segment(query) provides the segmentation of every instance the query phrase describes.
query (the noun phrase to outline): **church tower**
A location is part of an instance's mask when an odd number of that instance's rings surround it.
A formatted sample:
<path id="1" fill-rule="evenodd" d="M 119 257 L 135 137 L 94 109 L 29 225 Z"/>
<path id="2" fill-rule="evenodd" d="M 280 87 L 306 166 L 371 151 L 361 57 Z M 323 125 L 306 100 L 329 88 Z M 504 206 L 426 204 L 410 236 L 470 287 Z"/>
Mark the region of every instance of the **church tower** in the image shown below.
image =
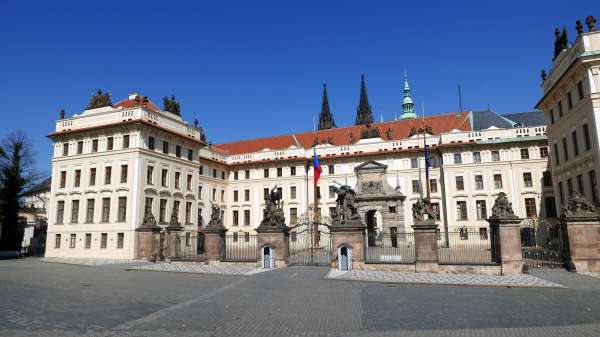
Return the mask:
<path id="1" fill-rule="evenodd" d="M 399 119 L 405 119 L 416 118 L 417 116 L 414 110 L 414 105 L 413 100 L 411 96 L 411 90 L 408 83 L 407 74 L 405 70 L 404 75 L 404 95 L 402 107 L 402 113 Z"/>
<path id="2" fill-rule="evenodd" d="M 373 121 L 373 116 L 371 108 L 369 104 L 368 99 L 364 77 L 364 75 L 361 75 L 361 80 L 360 99 L 359 104 L 357 108 L 356 125 L 365 125 L 372 124 L 374 120 Z"/>
<path id="3" fill-rule="evenodd" d="M 322 106 L 321 111 L 319 115 L 319 121 L 318 130 L 323 130 L 327 129 L 336 128 L 336 125 L 329 107 L 328 97 L 326 85 L 325 83 L 323 86 L 323 91 Z"/>

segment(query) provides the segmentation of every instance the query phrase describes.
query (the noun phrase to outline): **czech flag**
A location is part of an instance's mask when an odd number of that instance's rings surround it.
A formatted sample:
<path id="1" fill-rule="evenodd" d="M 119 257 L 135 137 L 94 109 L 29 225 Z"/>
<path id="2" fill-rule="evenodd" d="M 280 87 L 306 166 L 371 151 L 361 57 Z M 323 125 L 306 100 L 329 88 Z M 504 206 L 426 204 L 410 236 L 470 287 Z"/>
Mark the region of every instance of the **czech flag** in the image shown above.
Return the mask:
<path id="1" fill-rule="evenodd" d="M 314 177 L 314 184 L 316 185 L 319 179 L 322 172 L 318 158 L 317 154 L 316 153 L 316 149 L 314 149 L 313 161 Z"/>

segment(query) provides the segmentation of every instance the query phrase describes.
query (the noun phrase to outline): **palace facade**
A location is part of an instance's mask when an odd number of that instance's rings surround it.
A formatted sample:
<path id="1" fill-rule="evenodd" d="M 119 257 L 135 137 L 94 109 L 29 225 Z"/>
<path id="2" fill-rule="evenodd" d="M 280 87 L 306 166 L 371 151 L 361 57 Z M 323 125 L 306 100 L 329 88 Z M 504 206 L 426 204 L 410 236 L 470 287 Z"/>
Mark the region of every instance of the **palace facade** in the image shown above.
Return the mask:
<path id="1" fill-rule="evenodd" d="M 499 192 L 506 192 L 517 215 L 524 218 L 545 218 L 549 221 L 556 217 L 556 205 L 548 158 L 549 152 L 543 113 L 539 111 L 500 115 L 488 110 L 446 113 L 419 118 L 415 113 L 409 84 L 405 77 L 402 112 L 398 120 L 374 123 L 363 77 L 355 126 L 337 128 L 324 90 L 318 131 L 277 136 L 212 145 L 206 142 L 203 131 L 195 121 L 192 125 L 182 119 L 177 101 L 165 97 L 163 110 L 147 98 L 136 93 L 114 104 L 106 94 L 98 93 L 82 113 L 68 118 L 63 113 L 50 137 L 54 143 L 46 256 L 133 259 L 136 255 L 135 231 L 142 225 L 145 215 L 152 214 L 161 228 L 175 222 L 182 226 L 185 239 L 182 244 L 193 249 L 197 246 L 193 239 L 208 223 L 213 202 L 221 208 L 223 223 L 228 232 L 253 233 L 262 220 L 266 194 L 273 188 L 280 189 L 283 196 L 285 218 L 289 227 L 295 225 L 314 204 L 312 157 L 315 149 L 324 171 L 318 184 L 318 212 L 326 220 L 335 207 L 336 196 L 329 187 L 344 183 L 358 190 L 383 187 L 358 185 L 356 169 L 373 169 L 382 174 L 388 190 L 394 190 L 395 200 L 360 211 L 361 217 L 371 231 L 409 231 L 412 225 L 411 206 L 417 199 L 430 193 L 430 200 L 442 232 L 473 226 L 487 237 L 489 215 L 495 198 Z M 425 182 L 424 143 L 428 146 L 431 167 L 429 181 Z"/>

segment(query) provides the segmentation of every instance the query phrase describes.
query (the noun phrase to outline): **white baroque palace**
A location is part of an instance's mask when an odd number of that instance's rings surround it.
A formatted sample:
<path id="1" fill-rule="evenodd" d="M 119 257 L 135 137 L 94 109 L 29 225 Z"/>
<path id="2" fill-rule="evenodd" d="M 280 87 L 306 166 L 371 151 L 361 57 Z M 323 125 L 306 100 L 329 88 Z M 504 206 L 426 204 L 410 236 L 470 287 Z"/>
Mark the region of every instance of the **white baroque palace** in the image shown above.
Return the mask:
<path id="1" fill-rule="evenodd" d="M 498 115 L 492 111 L 459 112 L 415 118 L 410 97 L 405 96 L 402 119 L 366 125 L 338 128 L 332 122 L 329 129 L 213 145 L 205 143 L 202 129 L 188 124 L 177 114 L 162 110 L 145 98 L 135 93 L 111 106 L 85 110 L 82 114 L 60 119 L 50 136 L 54 143 L 51 196 L 46 256 L 132 259 L 135 255 L 136 245 L 134 232 L 142 223 L 148 209 L 163 228 L 171 220 L 173 212 L 186 233 L 195 234 L 207 224 L 213 203 L 221 207 L 224 225 L 230 232 L 253 233 L 262 218 L 265 194 L 272 188 L 282 189 L 286 222 L 293 226 L 312 204 L 313 196 L 312 154 L 315 147 L 324 171 L 318 184 L 320 195 L 318 209 L 322 216 L 328 216 L 335 205 L 335 196 L 328 188 L 339 182 L 355 187 L 357 180 L 355 168 L 364 163 L 373 162 L 385 165 L 385 178 L 388 184 L 406 197 L 400 205 L 390 205 L 385 214 L 401 213 L 402 223 L 384 223 L 380 208 L 364 220 L 372 230 L 390 230 L 391 226 L 402 226 L 394 230 L 408 230 L 412 224 L 411 206 L 424 192 L 424 141 L 428 144 L 431 159 L 430 182 L 431 200 L 442 232 L 464 227 L 478 227 L 486 236 L 493 201 L 500 191 L 507 193 L 517 215 L 530 218 L 555 218 L 556 212 L 548 156 L 546 129 L 541 112 Z M 331 117 L 325 95 L 321 119 L 326 123 Z M 432 134 L 418 133 L 419 129 L 428 127 Z M 379 135 L 367 132 L 377 129 Z"/>
<path id="2" fill-rule="evenodd" d="M 589 30 L 585 33 L 580 25 L 577 36 L 572 45 L 559 46 L 548 75 L 543 74 L 542 90 L 543 96 L 536 107 L 544 111 L 548 127 L 548 141 L 550 148 L 551 166 L 554 179 L 554 190 L 557 197 L 557 207 L 564 205 L 574 192 L 578 192 L 594 205 L 600 205 L 600 199 L 598 189 L 598 182 L 600 171 L 600 31 L 595 28 L 595 19 L 591 16 L 586 19 Z"/>

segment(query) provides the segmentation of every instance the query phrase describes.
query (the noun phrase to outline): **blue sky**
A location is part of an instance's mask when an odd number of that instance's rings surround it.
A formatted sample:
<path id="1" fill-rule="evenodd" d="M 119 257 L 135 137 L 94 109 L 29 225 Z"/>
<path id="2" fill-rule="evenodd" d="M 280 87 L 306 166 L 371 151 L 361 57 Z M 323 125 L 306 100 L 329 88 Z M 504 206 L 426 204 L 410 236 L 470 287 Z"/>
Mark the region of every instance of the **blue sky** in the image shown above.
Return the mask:
<path id="1" fill-rule="evenodd" d="M 488 106 L 501 113 L 532 110 L 540 95 L 540 70 L 550 68 L 555 26 L 566 26 L 573 41 L 575 21 L 588 15 L 600 16 L 598 0 L 557 1 L 353 1 L 342 1 L 68 1 L 3 1 L 0 17 L 0 97 L 3 120 L 0 138 L 17 129 L 24 130 L 34 142 L 38 168 L 49 172 L 51 142 L 45 137 L 52 129 L 62 107 L 70 115 L 81 112 L 97 88 L 110 89 L 114 102 L 137 90 L 162 106 L 161 96 L 175 94 L 181 103 L 184 118 L 191 121 L 196 115 L 213 143 L 312 130 L 314 117 L 320 110 L 322 83 L 328 83 L 331 108 L 338 126 L 354 123 L 359 94 L 360 73 L 365 73 L 370 101 L 378 119 L 381 111 L 388 120 L 401 108 L 403 71 L 407 70 L 418 112 L 424 102 L 426 114 L 436 114 L 458 110 L 457 83 L 462 85 L 464 110 L 484 109 Z"/>

